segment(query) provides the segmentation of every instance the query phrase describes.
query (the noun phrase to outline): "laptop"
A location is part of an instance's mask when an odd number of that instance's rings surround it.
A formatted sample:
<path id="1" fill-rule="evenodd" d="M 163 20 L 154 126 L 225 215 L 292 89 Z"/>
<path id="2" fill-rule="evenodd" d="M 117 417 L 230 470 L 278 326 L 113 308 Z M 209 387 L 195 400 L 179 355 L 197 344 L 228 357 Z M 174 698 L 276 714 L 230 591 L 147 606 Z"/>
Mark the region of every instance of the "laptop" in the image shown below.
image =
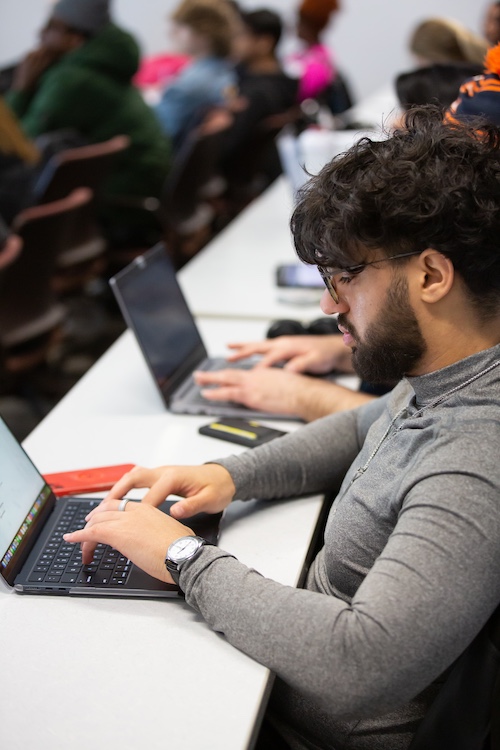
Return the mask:
<path id="1" fill-rule="evenodd" d="M 209 358 L 195 320 L 187 304 L 177 280 L 175 270 L 163 244 L 161 243 L 139 257 L 110 279 L 110 284 L 126 323 L 133 332 L 157 387 L 167 408 L 174 413 L 200 415 L 204 414 L 225 417 L 298 419 L 292 415 L 285 415 L 254 410 L 233 402 L 212 402 L 202 396 L 200 388 L 194 381 L 192 374 L 195 370 L 218 370 L 230 367 L 247 370 L 255 365 L 256 359 L 229 362 L 223 358 Z"/>
<path id="2" fill-rule="evenodd" d="M 3 421 L 0 418 L 0 583 L 2 588 L 22 594 L 33 594 L 167 598 L 182 596 L 177 586 L 159 581 L 138 568 L 116 550 L 106 545 L 98 545 L 93 563 L 87 567 L 82 565 L 80 545 L 63 542 L 63 534 L 84 527 L 84 517 L 101 502 L 99 498 L 66 497 L 57 499 L 41 475 Z M 200 536 L 215 544 L 218 539 L 219 525 L 222 514 L 199 514 L 189 520 L 189 526 Z M 173 503 L 167 501 L 160 508 L 167 513 Z"/>

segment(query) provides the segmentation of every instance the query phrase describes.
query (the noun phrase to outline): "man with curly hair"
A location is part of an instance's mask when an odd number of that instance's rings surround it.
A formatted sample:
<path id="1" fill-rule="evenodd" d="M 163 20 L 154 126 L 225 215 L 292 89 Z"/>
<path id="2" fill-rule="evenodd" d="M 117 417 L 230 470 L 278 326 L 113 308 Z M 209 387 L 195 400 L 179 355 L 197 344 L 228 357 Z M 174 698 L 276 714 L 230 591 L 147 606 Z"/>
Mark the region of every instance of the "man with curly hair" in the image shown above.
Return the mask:
<path id="1" fill-rule="evenodd" d="M 268 747 L 301 749 L 406 750 L 439 691 L 444 674 L 484 626 L 500 601 L 500 258 L 500 130 L 487 122 L 443 124 L 441 110 L 428 106 L 408 112 L 400 128 L 386 141 L 363 139 L 329 164 L 303 189 L 291 222 L 299 258 L 319 266 L 327 288 L 321 302 L 324 313 L 335 314 L 359 376 L 370 381 L 401 380 L 391 393 L 354 410 L 328 416 L 254 450 L 200 467 L 135 468 L 121 479 L 81 530 L 67 536 L 67 541 L 84 543 L 84 561 L 90 561 L 96 542 L 110 543 L 157 578 L 178 582 L 189 604 L 232 644 L 277 673 L 266 719 L 275 734 Z M 336 494 L 324 532 L 324 544 L 309 568 L 304 589 L 294 589 L 264 578 L 223 550 L 192 538 L 188 517 L 198 511 L 218 512 L 234 499 L 281 498 L 316 492 Z M 129 503 L 121 513 L 118 500 L 133 487 L 150 487 L 142 503 Z M 182 496 L 168 519 L 155 507 L 170 493 Z"/>

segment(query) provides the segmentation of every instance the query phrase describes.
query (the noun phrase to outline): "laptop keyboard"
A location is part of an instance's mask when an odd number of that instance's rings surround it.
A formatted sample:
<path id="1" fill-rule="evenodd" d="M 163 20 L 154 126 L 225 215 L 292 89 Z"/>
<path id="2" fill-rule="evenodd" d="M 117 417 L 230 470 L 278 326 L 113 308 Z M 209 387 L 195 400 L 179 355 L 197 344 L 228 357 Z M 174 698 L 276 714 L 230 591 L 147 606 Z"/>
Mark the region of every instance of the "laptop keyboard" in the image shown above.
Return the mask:
<path id="1" fill-rule="evenodd" d="M 82 528 L 85 524 L 85 516 L 99 504 L 100 500 L 86 502 L 68 503 L 51 536 L 40 555 L 28 579 L 31 583 L 45 583 L 70 585 L 113 586 L 125 586 L 132 564 L 127 558 L 108 545 L 98 544 L 91 564 L 83 566 L 80 545 L 66 543 L 63 538 L 63 534 Z"/>

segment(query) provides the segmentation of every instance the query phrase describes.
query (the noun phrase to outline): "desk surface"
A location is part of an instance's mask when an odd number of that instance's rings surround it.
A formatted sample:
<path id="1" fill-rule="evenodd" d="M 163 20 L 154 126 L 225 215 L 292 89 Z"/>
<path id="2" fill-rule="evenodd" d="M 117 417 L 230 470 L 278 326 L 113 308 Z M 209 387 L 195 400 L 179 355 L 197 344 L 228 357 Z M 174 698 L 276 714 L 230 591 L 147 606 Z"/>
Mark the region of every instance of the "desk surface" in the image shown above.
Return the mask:
<path id="1" fill-rule="evenodd" d="M 0 746 L 15 750 L 87 750 L 108 747 L 123 750 L 214 747 L 220 750 L 236 750 L 250 747 L 265 704 L 270 682 L 270 672 L 241 653 L 216 634 L 181 600 L 157 601 L 30 596 L 0 593 L 0 628 L 4 685 L 0 711 Z M 165 411 L 131 334 L 126 332 L 26 440 L 25 447 L 42 472 L 131 461 L 152 466 L 164 463 L 198 463 L 242 450 L 237 446 L 199 435 L 196 430 L 207 418 L 176 416 Z M 220 544 L 246 564 L 287 585 L 297 585 L 323 503 L 318 496 L 277 503 L 233 503 L 223 519 Z M 207 322 L 200 324 L 212 354 L 219 353 L 209 343 L 235 337 L 228 323 Z M 249 338 L 257 338 L 263 334 L 255 323 L 245 331 Z"/>
<path id="2" fill-rule="evenodd" d="M 343 118 L 348 123 L 354 123 L 365 126 L 372 127 L 376 129 L 385 130 L 390 127 L 392 122 L 399 117 L 402 111 L 396 93 L 394 83 L 390 83 L 377 90 L 371 95 L 352 107 L 343 114 Z"/>
<path id="3" fill-rule="evenodd" d="M 280 177 L 205 248 L 180 271 L 179 280 L 192 312 L 199 317 L 218 317 L 234 319 L 274 320 L 284 318 L 291 318 L 307 322 L 322 316 L 319 304 L 322 290 L 310 292 L 306 295 L 309 299 L 309 304 L 293 304 L 285 300 L 292 297 L 288 290 L 280 290 L 275 283 L 276 267 L 280 264 L 299 262 L 293 248 L 289 224 L 293 204 L 291 190 L 284 177 Z"/>

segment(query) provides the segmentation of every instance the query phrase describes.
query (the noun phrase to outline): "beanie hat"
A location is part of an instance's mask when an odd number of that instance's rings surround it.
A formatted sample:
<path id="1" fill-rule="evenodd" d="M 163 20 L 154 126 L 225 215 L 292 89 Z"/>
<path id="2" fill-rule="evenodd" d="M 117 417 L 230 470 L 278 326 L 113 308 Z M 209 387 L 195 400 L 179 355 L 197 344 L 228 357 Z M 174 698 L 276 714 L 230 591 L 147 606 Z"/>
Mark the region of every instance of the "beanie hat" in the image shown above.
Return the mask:
<path id="1" fill-rule="evenodd" d="M 459 96 L 446 113 L 445 120 L 449 122 L 463 121 L 473 117 L 481 117 L 500 127 L 500 43 L 489 50 L 485 59 L 485 73 L 464 82 L 460 88 Z"/>
<path id="2" fill-rule="evenodd" d="M 331 14 L 339 9 L 340 5 L 339 0 L 303 0 L 299 8 L 299 16 L 320 31 L 327 26 Z"/>
<path id="3" fill-rule="evenodd" d="M 52 16 L 60 20 L 70 28 L 90 34 L 94 34 L 110 22 L 109 4 L 110 0 L 60 0 L 53 5 Z"/>
<path id="4" fill-rule="evenodd" d="M 174 22 L 190 27 L 197 33 L 206 37 L 210 40 L 214 56 L 227 57 L 231 50 L 231 45 L 235 21 L 235 16 L 230 5 L 224 0 L 183 0 L 171 17 Z"/>

